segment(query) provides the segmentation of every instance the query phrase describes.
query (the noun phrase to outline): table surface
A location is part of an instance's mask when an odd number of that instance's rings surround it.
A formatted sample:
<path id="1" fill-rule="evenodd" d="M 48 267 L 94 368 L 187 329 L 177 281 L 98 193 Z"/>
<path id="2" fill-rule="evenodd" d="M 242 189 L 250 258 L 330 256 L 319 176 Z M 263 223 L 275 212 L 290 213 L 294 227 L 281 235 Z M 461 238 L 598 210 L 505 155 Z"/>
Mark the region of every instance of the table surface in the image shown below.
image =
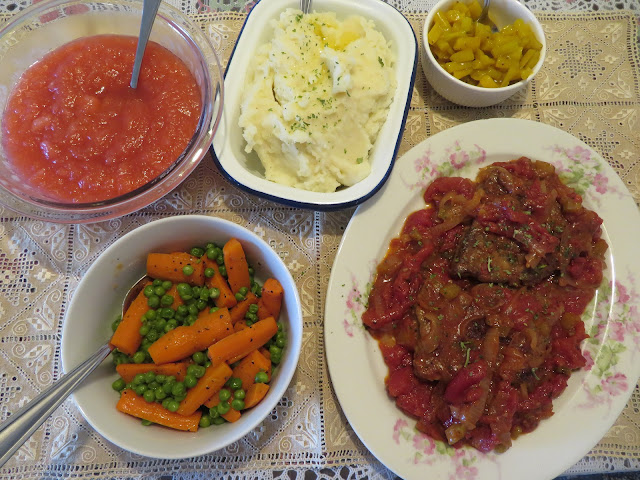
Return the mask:
<path id="1" fill-rule="evenodd" d="M 59 341 L 65 306 L 83 272 L 99 252 L 124 233 L 159 217 L 190 212 L 217 215 L 244 225 L 263 236 L 274 247 L 282 251 L 302 292 L 305 320 L 305 352 L 291 391 L 272 413 L 275 421 L 262 427 L 249 440 L 224 450 L 222 456 L 209 456 L 187 462 L 156 461 L 133 456 L 107 443 L 90 429 L 70 399 L 64 404 L 0 472 L 0 479 L 21 478 L 211 478 L 215 469 L 221 476 L 232 473 L 241 478 L 394 478 L 365 448 L 345 422 L 332 390 L 321 385 L 329 380 L 322 354 L 323 292 L 340 239 L 355 209 L 326 213 L 283 207 L 240 192 L 221 176 L 208 155 L 195 174 L 179 190 L 141 212 L 116 220 L 88 226 L 67 226 L 36 222 L 0 209 L 0 383 L 0 420 L 57 379 L 61 375 Z M 607 45 L 607 25 L 625 28 L 636 36 L 627 40 L 629 73 L 622 74 L 634 92 L 625 102 L 588 102 L 567 98 L 544 111 L 530 94 L 506 105 L 483 111 L 457 108 L 430 92 L 420 70 L 416 79 L 416 90 L 400 155 L 430 135 L 461 122 L 494 116 L 518 116 L 561 125 L 600 152 L 624 180 L 638 204 L 640 200 L 640 175 L 637 161 L 618 161 L 619 156 L 640 157 L 640 138 L 636 124 L 640 115 L 638 33 L 640 22 L 639 0 L 523 0 L 533 10 L 540 13 L 544 25 L 553 25 L 553 12 L 583 14 L 594 12 L 620 14 L 612 17 L 587 17 L 595 26 L 599 20 L 605 27 L 592 29 L 589 35 Z M 599 474 L 590 478 L 640 478 L 640 446 L 640 391 L 638 386 L 623 415 L 599 446 L 565 474 Z M 241 0 L 165 0 L 189 14 L 207 30 L 226 60 L 245 14 L 254 3 Z M 561 115 L 582 116 L 574 110 L 608 118 L 607 109 L 618 109 L 624 105 L 626 128 L 613 138 L 586 135 L 588 124 L 562 124 Z M 407 16 L 417 30 L 421 19 L 434 2 L 425 0 L 387 0 Z M 0 0 L 0 14 L 6 19 L 30 5 L 31 0 Z M 326 450 L 329 435 L 332 444 L 344 447 Z M 282 432 L 272 425 L 285 421 Z M 298 454 L 306 449 L 310 452 L 307 458 Z M 565 16 L 562 21 L 571 22 L 574 18 Z M 543 97 L 540 85 L 537 98 Z"/>

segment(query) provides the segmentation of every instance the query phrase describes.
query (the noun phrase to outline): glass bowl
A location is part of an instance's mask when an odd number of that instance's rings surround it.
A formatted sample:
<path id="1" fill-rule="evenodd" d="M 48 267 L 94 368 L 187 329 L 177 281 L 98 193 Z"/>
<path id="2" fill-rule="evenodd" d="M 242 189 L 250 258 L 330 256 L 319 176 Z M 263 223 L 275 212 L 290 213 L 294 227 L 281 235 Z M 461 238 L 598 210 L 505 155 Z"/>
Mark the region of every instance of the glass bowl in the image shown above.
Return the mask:
<path id="1" fill-rule="evenodd" d="M 194 76 L 200 95 L 202 106 L 195 133 L 182 153 L 163 173 L 131 192 L 103 201 L 87 203 L 70 203 L 53 200 L 22 182 L 13 170 L 2 145 L 2 131 L 0 131 L 0 202 L 10 209 L 28 217 L 61 223 L 91 223 L 125 215 L 147 206 L 173 190 L 194 170 L 209 148 L 222 115 L 223 93 L 223 73 L 218 56 L 206 35 L 188 17 L 169 5 L 161 3 L 150 38 L 169 50 L 181 59 Z M 133 0 L 46 0 L 23 11 L 0 29 L 0 112 L 5 111 L 8 98 L 23 72 L 50 51 L 78 38 L 104 34 L 138 36 L 142 11 L 142 2 Z"/>

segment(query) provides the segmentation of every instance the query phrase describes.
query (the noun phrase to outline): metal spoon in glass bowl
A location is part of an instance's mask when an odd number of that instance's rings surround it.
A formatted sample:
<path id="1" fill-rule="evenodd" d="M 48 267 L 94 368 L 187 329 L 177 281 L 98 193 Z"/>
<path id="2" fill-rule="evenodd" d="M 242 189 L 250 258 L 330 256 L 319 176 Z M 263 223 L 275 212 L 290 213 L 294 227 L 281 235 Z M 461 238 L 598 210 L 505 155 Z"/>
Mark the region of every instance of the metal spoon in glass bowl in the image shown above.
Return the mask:
<path id="1" fill-rule="evenodd" d="M 134 63 L 130 86 L 134 90 L 137 86 L 142 61 L 151 30 L 157 14 L 161 0 L 143 0 L 142 18 L 134 62 Z"/>
<path id="2" fill-rule="evenodd" d="M 8 420 L 0 424 L 0 469 L 35 431 L 80 384 L 93 372 L 112 351 L 112 346 L 108 342 L 103 345 L 89 358 L 61 378 L 50 387 L 38 395 L 33 400 L 10 416 Z M 144 287 L 149 277 L 144 276 L 128 291 L 123 302 L 122 309 L 122 315 Z"/>

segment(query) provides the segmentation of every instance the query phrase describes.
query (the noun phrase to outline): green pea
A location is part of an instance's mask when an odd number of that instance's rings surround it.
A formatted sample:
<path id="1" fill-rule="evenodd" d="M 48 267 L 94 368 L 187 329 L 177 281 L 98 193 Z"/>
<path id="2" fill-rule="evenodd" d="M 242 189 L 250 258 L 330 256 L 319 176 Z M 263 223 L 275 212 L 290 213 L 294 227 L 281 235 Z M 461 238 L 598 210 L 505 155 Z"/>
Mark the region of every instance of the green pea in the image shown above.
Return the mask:
<path id="1" fill-rule="evenodd" d="M 202 290 L 202 287 L 200 286 L 193 286 L 192 289 L 192 293 L 194 298 L 199 298 Z"/>
<path id="2" fill-rule="evenodd" d="M 183 316 L 183 317 L 188 315 L 188 309 L 186 305 L 182 304 L 183 305 L 178 306 L 176 310 L 176 315 L 179 316 Z"/>
<path id="3" fill-rule="evenodd" d="M 285 347 L 286 343 L 286 336 L 283 332 L 279 332 L 276 334 L 276 338 L 275 345 L 281 349 Z"/>
<path id="4" fill-rule="evenodd" d="M 121 378 L 119 378 L 112 383 L 112 388 L 115 390 L 119 392 L 123 390 L 125 388 L 126 384 L 126 382 Z"/>
<path id="5" fill-rule="evenodd" d="M 235 297 L 238 302 L 245 300 L 245 296 L 243 295 L 239 292 L 237 292 L 236 294 L 235 292 Z"/>
<path id="6" fill-rule="evenodd" d="M 234 391 L 234 398 L 242 400 L 246 397 L 246 393 L 244 389 L 240 388 Z"/>
<path id="7" fill-rule="evenodd" d="M 161 404 L 163 408 L 168 409 L 168 405 L 173 399 L 170 397 L 166 397 L 166 398 L 162 400 Z"/>
<path id="8" fill-rule="evenodd" d="M 111 328 L 114 333 L 117 329 L 121 321 L 121 318 L 118 318 L 112 322 L 111 327 Z"/>
<path id="9" fill-rule="evenodd" d="M 193 256 L 199 258 L 203 256 L 205 252 L 203 248 L 199 247 L 194 247 L 190 250 L 189 254 Z"/>
<path id="10" fill-rule="evenodd" d="M 162 387 L 155 390 L 154 389 L 155 400 L 157 401 L 161 401 L 168 397 L 166 391 L 165 393 Z"/>
<path id="11" fill-rule="evenodd" d="M 151 329 L 145 337 L 148 341 L 153 343 L 154 342 L 159 338 L 159 335 L 156 329 Z M 141 362 L 135 362 L 137 363 L 143 363 Z M 134 360 L 135 361 L 135 357 Z"/>
<path id="12" fill-rule="evenodd" d="M 182 382 L 176 382 L 172 387 L 171 392 L 174 397 L 180 396 L 186 392 L 186 388 L 184 383 Z"/>
<path id="13" fill-rule="evenodd" d="M 135 386 L 145 383 L 145 376 L 143 373 L 139 373 L 135 375 L 132 381 L 132 384 Z"/>
<path id="14" fill-rule="evenodd" d="M 206 300 L 198 299 L 196 302 L 196 306 L 198 309 L 198 311 L 202 311 L 203 310 L 208 306 L 208 302 Z"/>
<path id="15" fill-rule="evenodd" d="M 146 385 L 142 384 L 141 384 L 134 386 L 134 388 L 133 389 L 137 395 L 144 395 L 144 394 L 147 390 L 148 389 Z"/>
<path id="16" fill-rule="evenodd" d="M 278 332 L 283 332 L 284 330 L 284 323 L 281 321 L 279 321 L 277 322 Z"/>
<path id="17" fill-rule="evenodd" d="M 219 298 L 220 294 L 220 290 L 216 287 L 214 287 L 210 289 L 210 299 L 215 299 Z"/>
<path id="18" fill-rule="evenodd" d="M 215 259 L 215 260 L 219 267 L 225 266 L 224 265 L 224 257 L 222 251 L 220 251 L 220 252 L 216 258 Z"/>
<path id="19" fill-rule="evenodd" d="M 220 414 L 219 413 L 216 406 L 209 408 L 209 416 L 213 419 L 219 417 Z"/>
<path id="20" fill-rule="evenodd" d="M 172 391 L 173 385 L 175 381 L 170 383 L 167 381 L 162 385 L 162 389 L 164 393 L 168 395 L 172 393 Z"/>
<path id="21" fill-rule="evenodd" d="M 229 381 L 228 385 L 231 389 L 236 390 L 242 387 L 242 380 L 239 378 L 235 377 L 231 377 Z"/>
<path id="22" fill-rule="evenodd" d="M 220 273 L 223 277 L 227 277 L 227 273 L 226 268 L 224 265 L 220 265 L 219 267 L 219 271 Z"/>
<path id="23" fill-rule="evenodd" d="M 194 269 L 193 266 L 189 265 L 185 265 L 182 269 L 182 271 L 184 275 L 189 276 L 193 274 L 194 273 Z"/>
<path id="24" fill-rule="evenodd" d="M 156 321 L 154 325 L 154 329 L 158 331 L 163 331 L 165 326 L 166 326 L 167 321 L 161 314 L 161 317 L 157 320 Z"/>
<path id="25" fill-rule="evenodd" d="M 183 394 L 179 395 L 175 395 L 174 398 L 177 402 L 182 402 L 186 397 L 186 392 Z"/>
<path id="26" fill-rule="evenodd" d="M 176 328 L 177 326 L 177 321 L 176 319 L 172 319 L 168 321 L 164 328 L 165 333 L 166 333 Z"/>
<path id="27" fill-rule="evenodd" d="M 212 418 L 212 423 L 215 425 L 220 425 L 226 423 L 226 420 L 222 417 L 219 416 L 215 418 Z"/>
<path id="28" fill-rule="evenodd" d="M 176 288 L 178 293 L 183 300 L 187 301 L 193 298 L 192 288 L 189 284 L 185 283 L 179 283 Z"/>
<path id="29" fill-rule="evenodd" d="M 175 317 L 175 310 L 169 307 L 165 307 L 160 310 L 160 314 L 161 318 L 166 319 L 170 319 Z M 161 327 L 164 328 L 164 325 Z"/>
<path id="30" fill-rule="evenodd" d="M 255 281 L 251 283 L 251 292 L 255 294 L 257 297 L 261 297 L 262 291 L 262 287 Z"/>
<path id="31" fill-rule="evenodd" d="M 209 313 L 214 313 L 219 310 L 219 307 L 212 307 L 209 311 Z"/>
<path id="32" fill-rule="evenodd" d="M 152 296 L 154 293 L 154 289 L 153 285 L 148 285 L 144 288 L 143 292 L 144 296 L 148 298 Z"/>
<path id="33" fill-rule="evenodd" d="M 189 315 L 185 320 L 185 324 L 190 326 L 194 324 L 197 319 L 197 316 L 195 315 Z"/>
<path id="34" fill-rule="evenodd" d="M 211 425 L 211 418 L 210 416 L 205 414 L 206 415 L 202 415 L 199 421 L 199 427 L 204 428 L 210 427 Z"/>
<path id="35" fill-rule="evenodd" d="M 155 376 L 156 378 L 155 372 L 151 371 L 149 371 L 145 373 L 144 376 L 145 383 L 149 384 L 155 381 Z"/>
<path id="36" fill-rule="evenodd" d="M 252 326 L 255 322 L 251 320 L 247 319 L 246 321 L 246 325 L 248 326 Z"/>
<path id="37" fill-rule="evenodd" d="M 213 268 L 209 267 L 204 270 L 204 274 L 206 278 L 210 278 L 214 276 L 215 272 L 215 271 Z"/>
<path id="38" fill-rule="evenodd" d="M 145 314 L 145 318 L 149 321 L 153 321 L 157 318 L 158 314 L 159 313 L 155 310 L 148 310 Z"/>
<path id="39" fill-rule="evenodd" d="M 150 329 L 151 328 L 147 325 L 142 325 L 139 330 L 139 334 L 144 337 L 145 336 L 147 335 Z"/>
<path id="40" fill-rule="evenodd" d="M 229 400 L 231 396 L 231 392 L 227 389 L 221 389 L 219 393 L 219 398 L 221 402 L 225 402 Z M 227 413 L 225 412 L 220 412 L 223 413 Z"/>
<path id="41" fill-rule="evenodd" d="M 166 294 L 166 290 L 161 286 L 156 286 L 158 287 L 154 287 L 153 291 L 154 295 L 156 295 L 159 297 L 161 297 Z"/>
<path id="42" fill-rule="evenodd" d="M 271 360 L 272 364 L 276 365 L 280 363 L 282 358 L 282 354 L 280 353 L 278 354 L 271 354 Z"/>
<path id="43" fill-rule="evenodd" d="M 166 294 L 160 298 L 160 305 L 163 307 L 168 307 L 172 305 L 174 301 L 174 297 L 170 295 Z"/>
<path id="44" fill-rule="evenodd" d="M 144 362 L 146 358 L 146 356 L 144 352 L 138 351 L 133 356 L 133 362 L 137 364 L 140 364 Z"/>
<path id="45" fill-rule="evenodd" d="M 201 351 L 197 351 L 199 352 L 195 352 L 192 356 L 193 361 L 197 364 L 201 365 L 206 361 L 207 357 L 205 353 Z"/>
<path id="46" fill-rule="evenodd" d="M 216 407 L 220 415 L 224 415 L 229 412 L 230 408 L 231 408 L 230 404 L 226 401 L 223 401 L 216 406 Z"/>
<path id="47" fill-rule="evenodd" d="M 163 374 L 157 374 L 155 377 L 155 381 L 159 384 L 161 385 L 165 383 L 167 378 L 167 376 Z"/>
<path id="48" fill-rule="evenodd" d="M 149 403 L 154 402 L 156 398 L 154 390 L 148 389 L 144 392 L 143 396 L 144 400 L 148 402 Z"/>
<path id="49" fill-rule="evenodd" d="M 205 371 L 205 369 L 202 365 L 193 364 L 188 366 L 187 370 L 187 374 L 190 375 L 194 376 L 196 378 L 200 378 L 204 375 Z"/>
<path id="50" fill-rule="evenodd" d="M 154 279 L 152 283 L 153 288 L 154 287 L 163 285 L 162 284 L 162 280 L 160 279 Z"/>
<path id="51" fill-rule="evenodd" d="M 166 291 L 170 290 L 172 288 L 173 284 L 170 280 L 164 280 L 161 285 Z"/>
<path id="52" fill-rule="evenodd" d="M 257 314 L 256 314 L 249 311 L 245 314 L 245 319 L 249 320 L 254 323 L 259 320 Z"/>
<path id="53" fill-rule="evenodd" d="M 245 296 L 247 295 L 249 290 L 248 288 L 243 286 L 239 289 L 239 293 Z"/>
<path id="54" fill-rule="evenodd" d="M 268 383 L 269 379 L 268 374 L 264 371 L 260 370 L 256 375 L 254 379 L 256 384 L 257 383 Z"/>
<path id="55" fill-rule="evenodd" d="M 144 426 L 149 426 L 153 424 L 153 422 L 149 420 L 145 419 L 141 419 L 141 424 Z"/>
<path id="56" fill-rule="evenodd" d="M 190 303 L 188 306 L 188 314 L 197 316 L 199 312 L 198 306 L 194 303 Z"/>
<path id="57" fill-rule="evenodd" d="M 172 399 L 167 402 L 167 404 L 166 409 L 172 412 L 176 412 L 179 408 L 179 403 L 177 400 L 173 399 Z"/>
<path id="58" fill-rule="evenodd" d="M 153 295 L 147 299 L 147 303 L 150 308 L 154 309 L 159 307 L 160 305 L 160 297 L 154 294 L 155 295 Z"/>
<path id="59" fill-rule="evenodd" d="M 255 274 L 255 271 L 253 267 L 249 266 L 248 269 L 249 275 L 252 276 Z"/>
<path id="60" fill-rule="evenodd" d="M 271 355 L 281 355 L 282 351 L 281 348 L 275 345 L 271 345 L 269 348 L 269 351 Z"/>
<path id="61" fill-rule="evenodd" d="M 259 309 L 258 305 L 254 303 L 250 305 L 248 311 L 252 314 L 256 315 Z"/>
<path id="62" fill-rule="evenodd" d="M 186 388 L 191 388 L 195 387 L 198 381 L 198 379 L 194 376 L 189 374 L 185 376 L 184 380 L 184 384 Z"/>
<path id="63" fill-rule="evenodd" d="M 232 408 L 239 411 L 244 409 L 245 408 L 245 404 L 244 400 L 235 398 L 237 399 L 232 400 L 231 405 Z"/>

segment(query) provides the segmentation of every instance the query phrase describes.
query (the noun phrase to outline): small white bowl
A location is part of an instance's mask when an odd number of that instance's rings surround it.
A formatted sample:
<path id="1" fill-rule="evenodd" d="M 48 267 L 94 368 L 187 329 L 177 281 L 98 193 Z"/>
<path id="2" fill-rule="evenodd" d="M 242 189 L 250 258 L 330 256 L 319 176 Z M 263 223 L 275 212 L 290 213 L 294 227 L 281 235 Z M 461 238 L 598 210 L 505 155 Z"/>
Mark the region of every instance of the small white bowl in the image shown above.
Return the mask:
<path id="1" fill-rule="evenodd" d="M 471 107 L 482 107 L 494 105 L 505 100 L 527 85 L 534 77 L 540 69 L 544 61 L 546 53 L 546 42 L 543 29 L 540 23 L 528 8 L 518 0 L 491 0 L 489 15 L 498 28 L 511 24 L 517 19 L 522 19 L 529 24 L 542 46 L 539 60 L 531 75 L 526 79 L 505 87 L 495 88 L 485 88 L 468 84 L 456 78 L 439 65 L 430 48 L 427 39 L 428 32 L 433 23 L 436 12 L 446 10 L 458 0 L 440 0 L 429 12 L 424 23 L 422 35 L 421 62 L 426 77 L 433 89 L 446 99 L 459 105 Z"/>
<path id="2" fill-rule="evenodd" d="M 272 378 L 268 394 L 259 404 L 245 412 L 237 422 L 201 429 L 194 433 L 176 431 L 159 426 L 143 427 L 139 420 L 115 410 L 118 396 L 110 384 L 118 378 L 110 357 L 95 371 L 74 394 L 74 398 L 85 419 L 103 437 L 122 448 L 144 456 L 170 459 L 194 457 L 218 450 L 241 438 L 261 423 L 283 396 L 295 371 L 301 347 L 302 331 L 302 316 L 300 299 L 293 278 L 276 252 L 265 242 L 252 232 L 236 224 L 219 218 L 197 215 L 187 215 L 167 218 L 151 222 L 134 230 L 120 238 L 103 252 L 82 278 L 71 300 L 63 326 L 61 353 L 63 371 L 68 372 L 87 358 L 109 339 L 112 333 L 110 325 L 120 312 L 122 302 L 127 291 L 145 272 L 147 253 L 183 250 L 212 241 L 221 245 L 233 236 L 243 244 L 249 263 L 256 269 L 256 279 L 262 282 L 269 277 L 278 278 L 285 292 L 280 319 L 285 325 L 288 340 L 282 359 Z"/>
<path id="3" fill-rule="evenodd" d="M 263 174 L 251 167 L 252 162 L 259 162 L 255 153 L 249 155 L 243 150 L 246 144 L 239 126 L 240 106 L 247 71 L 257 47 L 271 40 L 274 36 L 270 20 L 277 19 L 286 8 L 299 8 L 299 0 L 269 0 L 258 2 L 249 14 L 241 31 L 225 73 L 225 104 L 222 122 L 213 142 L 212 153 L 215 161 L 224 175 L 240 187 L 254 194 L 292 206 L 322 210 L 342 208 L 359 204 L 371 196 L 384 184 L 390 172 L 400 144 L 411 98 L 417 65 L 417 42 L 412 27 L 403 15 L 394 8 L 380 0 L 345 1 L 341 0 L 314 0 L 312 9 L 317 12 L 334 11 L 340 20 L 352 14 L 359 15 L 374 21 L 377 29 L 392 43 L 392 50 L 396 56 L 395 71 L 397 87 L 387 118 L 381 129 L 370 153 L 371 173 L 357 184 L 329 193 L 313 192 L 282 185 L 266 180 Z"/>

